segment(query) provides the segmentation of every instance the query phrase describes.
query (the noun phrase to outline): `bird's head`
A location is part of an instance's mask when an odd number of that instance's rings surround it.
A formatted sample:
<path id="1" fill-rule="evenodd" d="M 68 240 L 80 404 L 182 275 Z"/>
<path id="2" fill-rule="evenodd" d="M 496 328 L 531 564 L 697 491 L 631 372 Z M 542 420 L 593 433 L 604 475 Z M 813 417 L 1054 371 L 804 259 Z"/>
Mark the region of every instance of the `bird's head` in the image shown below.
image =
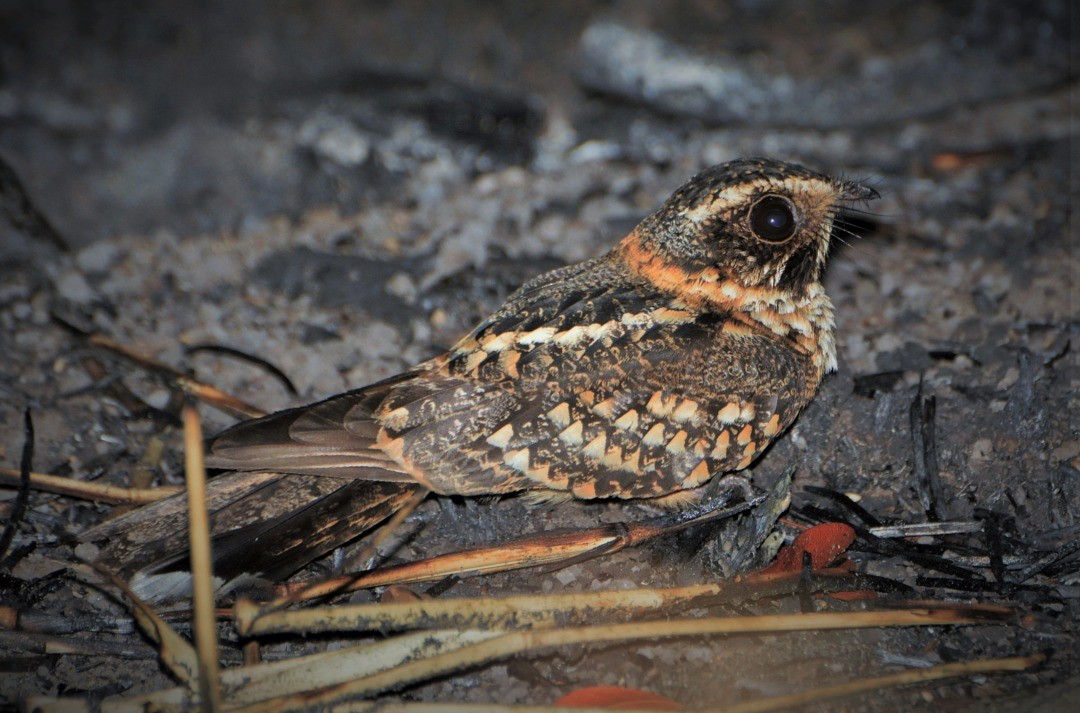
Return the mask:
<path id="1" fill-rule="evenodd" d="M 879 197 L 872 188 L 818 174 L 799 165 L 767 159 L 743 159 L 711 167 L 690 179 L 623 241 L 619 251 L 635 270 L 664 288 L 678 292 L 688 284 L 698 284 L 707 292 L 709 282 L 730 292 L 741 289 L 753 294 L 773 294 L 797 302 L 819 283 L 838 212 L 852 202 Z"/>

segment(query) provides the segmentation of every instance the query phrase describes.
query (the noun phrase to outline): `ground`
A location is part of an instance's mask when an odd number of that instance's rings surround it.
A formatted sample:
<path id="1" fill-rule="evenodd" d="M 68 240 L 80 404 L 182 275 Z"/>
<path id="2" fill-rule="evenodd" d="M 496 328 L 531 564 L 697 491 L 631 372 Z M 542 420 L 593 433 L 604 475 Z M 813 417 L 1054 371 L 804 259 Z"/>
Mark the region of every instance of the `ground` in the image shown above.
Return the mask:
<path id="1" fill-rule="evenodd" d="M 549 703 L 573 687 L 615 683 L 653 690 L 694 706 L 741 700 L 944 661 L 1051 652 L 1040 671 L 874 694 L 856 704 L 864 710 L 1052 710 L 1076 700 L 1080 667 L 1076 554 L 1020 582 L 1033 556 L 1075 548 L 1080 496 L 1078 327 L 1075 120 L 1077 12 L 1067 3 L 834 3 L 736 2 L 527 3 L 507 6 L 440 3 L 224 5 L 0 2 L 0 152 L 36 210 L 22 208 L 7 176 L 0 195 L 0 465 L 19 467 L 25 408 L 35 419 L 34 470 L 125 484 L 154 436 L 166 444 L 156 483 L 182 482 L 182 443 L 176 425 L 136 412 L 116 395 L 117 379 L 154 407 L 168 410 L 171 394 L 162 380 L 87 346 L 56 318 L 108 335 L 268 410 L 303 403 L 393 374 L 447 346 L 532 274 L 602 253 L 695 171 L 745 155 L 768 155 L 870 182 L 882 195 L 835 248 L 825 285 L 837 307 L 839 368 L 792 430 L 756 466 L 755 481 L 768 484 L 794 463 L 791 522 L 845 514 L 808 487 L 850 493 L 880 521 L 978 520 L 1000 531 L 1007 569 L 1002 585 L 984 566 L 980 592 L 928 579 L 947 575 L 859 541 L 852 556 L 858 568 L 918 587 L 919 597 L 1011 603 L 1034 615 L 1026 625 L 739 637 L 559 651 L 491 666 L 408 690 L 405 697 L 433 701 Z M 88 554 L 72 537 L 113 509 L 34 492 L 0 573 L 8 607 L 60 618 L 112 616 L 135 658 L 57 656 L 15 647 L 0 656 L 0 709 L 33 694 L 131 694 L 171 685 L 148 646 L 131 635 L 121 608 L 73 579 L 37 599 L 18 587 Z M 554 572 L 511 573 L 459 583 L 446 596 L 661 586 L 715 580 L 732 572 L 719 531 L 665 541 Z M 515 535 L 641 517 L 623 506 L 439 500 L 423 505 L 394 561 L 503 541 Z M 296 396 L 261 368 L 213 353 L 185 351 L 200 344 L 224 345 L 266 358 L 291 378 Z M 941 556 L 969 562 L 995 547 L 986 536 L 934 540 Z M 2 487 L 0 509 L 6 522 L 15 511 L 16 489 Z M 229 417 L 204 407 L 208 431 L 228 425 Z M 88 355 L 106 365 L 104 377 L 88 370 Z M 798 610 L 785 600 L 755 611 Z"/>

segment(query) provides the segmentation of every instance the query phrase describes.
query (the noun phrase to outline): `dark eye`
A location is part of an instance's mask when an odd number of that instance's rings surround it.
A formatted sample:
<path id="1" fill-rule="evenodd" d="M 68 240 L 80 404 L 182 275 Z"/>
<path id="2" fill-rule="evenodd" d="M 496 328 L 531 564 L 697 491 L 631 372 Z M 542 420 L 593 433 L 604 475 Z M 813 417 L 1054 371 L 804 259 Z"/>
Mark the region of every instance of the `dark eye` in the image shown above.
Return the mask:
<path id="1" fill-rule="evenodd" d="M 795 231 L 796 223 L 793 206 L 787 199 L 776 196 L 766 196 L 758 201 L 751 209 L 749 219 L 751 228 L 756 236 L 763 241 L 778 243 L 783 242 L 790 238 Z"/>

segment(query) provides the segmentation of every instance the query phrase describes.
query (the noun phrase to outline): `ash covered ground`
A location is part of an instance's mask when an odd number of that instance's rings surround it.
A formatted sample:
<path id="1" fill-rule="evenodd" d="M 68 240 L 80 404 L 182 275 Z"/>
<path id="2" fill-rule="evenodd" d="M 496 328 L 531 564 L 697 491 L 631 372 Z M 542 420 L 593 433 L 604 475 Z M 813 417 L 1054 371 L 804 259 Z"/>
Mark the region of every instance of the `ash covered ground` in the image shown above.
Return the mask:
<path id="1" fill-rule="evenodd" d="M 1078 328 L 1075 119 L 1077 13 L 1062 1 L 1015 8 L 989 3 L 835 3 L 821 8 L 781 0 L 722 3 L 538 3 L 506 7 L 410 2 L 364 6 L 239 3 L 204 8 L 172 3 L 0 3 L 0 153 L 52 229 L 30 218 L 6 178 L 0 209 L 0 465 L 19 466 L 24 408 L 32 409 L 36 432 L 34 470 L 125 485 L 152 437 L 167 445 L 155 482 L 183 482 L 181 432 L 167 420 L 133 410 L 115 395 L 120 382 L 153 407 L 168 411 L 171 393 L 160 379 L 85 345 L 55 318 L 108 335 L 268 410 L 304 403 L 393 374 L 447 347 L 529 276 L 602 253 L 698 169 L 741 156 L 766 155 L 869 181 L 883 196 L 835 251 L 825 286 L 837 306 L 840 367 L 796 425 L 755 468 L 755 480 L 768 484 L 794 462 L 793 513 L 824 504 L 807 486 L 857 494 L 862 507 L 884 522 L 922 522 L 935 506 L 951 519 L 993 521 L 1008 554 L 1067 550 L 1077 539 L 1080 486 Z M 937 572 L 855 546 L 858 568 L 916 586 L 921 597 L 1015 603 L 1036 614 L 1028 625 L 701 639 L 559 651 L 479 669 L 403 692 L 408 700 L 549 703 L 572 688 L 611 683 L 646 688 L 696 706 L 777 694 L 912 666 L 1048 651 L 1051 660 L 1038 671 L 887 692 L 858 700 L 864 710 L 1064 709 L 1077 698 L 1080 652 L 1076 556 L 1029 578 L 974 592 L 926 585 Z M 123 626 L 120 605 L 70 578 L 38 598 L 25 587 L 89 553 L 73 537 L 114 509 L 35 492 L 9 551 L 0 599 L 13 608 L 71 621 L 114 616 L 129 658 L 63 656 L 16 648 L 0 655 L 0 707 L 34 694 L 127 695 L 171 685 L 149 647 Z M 731 573 L 722 529 L 663 542 L 549 573 L 511 573 L 459 583 L 446 596 L 627 588 L 711 581 Z M 516 535 L 641 517 L 634 508 L 600 503 L 531 508 L 513 498 L 499 501 L 431 500 L 421 508 L 393 562 L 503 541 Z M 931 397 L 940 497 L 931 503 L 912 419 L 912 404 Z M 293 380 L 295 397 L 263 369 L 218 354 L 186 351 L 201 344 L 223 345 L 265 357 Z M 17 490 L 0 487 L 0 520 L 11 518 Z M 267 656 L 292 656 L 319 643 L 268 648 Z M 204 408 L 209 432 L 230 424 L 226 415 Z M 953 545 L 985 554 L 986 539 L 973 535 Z M 797 611 L 797 602 L 782 601 L 754 611 Z M 105 376 L 88 372 L 88 355 L 105 364 Z"/>

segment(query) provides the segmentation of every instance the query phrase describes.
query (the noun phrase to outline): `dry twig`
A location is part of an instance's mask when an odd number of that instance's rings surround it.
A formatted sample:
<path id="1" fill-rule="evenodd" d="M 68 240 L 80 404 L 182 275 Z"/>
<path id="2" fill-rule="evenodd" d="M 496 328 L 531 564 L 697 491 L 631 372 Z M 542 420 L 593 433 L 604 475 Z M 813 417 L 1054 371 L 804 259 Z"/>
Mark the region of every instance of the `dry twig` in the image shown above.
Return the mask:
<path id="1" fill-rule="evenodd" d="M 642 522 L 618 523 L 573 532 L 548 532 L 488 548 L 479 548 L 430 558 L 416 562 L 310 583 L 283 586 L 286 594 L 271 604 L 278 607 L 299 601 L 381 586 L 437 580 L 449 576 L 468 577 L 542 565 L 558 565 L 562 566 L 636 546 L 656 538 L 706 522 L 730 517 L 754 507 L 762 498 L 749 497 L 731 506 L 726 506 L 727 500 L 720 496 L 691 510 Z"/>
<path id="2" fill-rule="evenodd" d="M 331 707 L 356 699 L 367 698 L 457 671 L 526 652 L 534 652 L 540 649 L 578 644 L 657 639 L 673 637 L 744 633 L 787 632 L 813 630 L 867 628 L 885 626 L 933 626 L 984 623 L 988 621 L 987 611 L 951 607 L 946 609 L 856 612 L 839 614 L 829 613 L 742 617 L 717 617 L 533 630 L 520 630 L 498 635 L 456 650 L 424 658 L 415 658 L 388 670 L 365 676 L 356 676 L 343 672 L 342 682 L 319 691 L 307 691 L 232 709 L 238 713 L 300 711 Z"/>
<path id="3" fill-rule="evenodd" d="M 87 500 L 117 504 L 144 504 L 159 501 L 183 491 L 182 487 L 164 486 L 150 489 L 130 488 L 76 480 L 67 477 L 31 472 L 29 476 L 30 487 L 35 490 L 60 494 Z M 19 471 L 0 466 L 0 484 L 17 485 L 20 479 Z"/>
<path id="4" fill-rule="evenodd" d="M 603 619 L 623 620 L 637 616 L 669 616 L 674 612 L 735 601 L 745 601 L 793 593 L 802 586 L 820 592 L 861 589 L 879 583 L 874 580 L 864 582 L 842 570 L 822 570 L 805 583 L 800 572 L 762 575 L 749 582 L 709 584 L 663 589 L 645 589 L 548 595 L 525 595 L 494 598 L 464 598 L 370 604 L 342 605 L 282 611 L 273 604 L 259 605 L 248 600 L 238 600 L 233 609 L 238 631 L 246 637 L 294 632 L 305 634 L 334 631 L 390 631 L 420 628 L 436 629 L 449 628 L 506 629 L 543 625 L 579 625 Z"/>
<path id="5" fill-rule="evenodd" d="M 209 519 L 206 502 L 205 469 L 203 459 L 202 430 L 197 411 L 190 403 L 183 410 L 184 432 L 189 515 L 189 529 L 194 609 L 194 626 L 198 660 L 198 684 L 201 701 L 205 709 L 215 713 L 222 708 L 221 689 L 218 662 L 218 634 L 214 606 L 214 594 Z"/>

